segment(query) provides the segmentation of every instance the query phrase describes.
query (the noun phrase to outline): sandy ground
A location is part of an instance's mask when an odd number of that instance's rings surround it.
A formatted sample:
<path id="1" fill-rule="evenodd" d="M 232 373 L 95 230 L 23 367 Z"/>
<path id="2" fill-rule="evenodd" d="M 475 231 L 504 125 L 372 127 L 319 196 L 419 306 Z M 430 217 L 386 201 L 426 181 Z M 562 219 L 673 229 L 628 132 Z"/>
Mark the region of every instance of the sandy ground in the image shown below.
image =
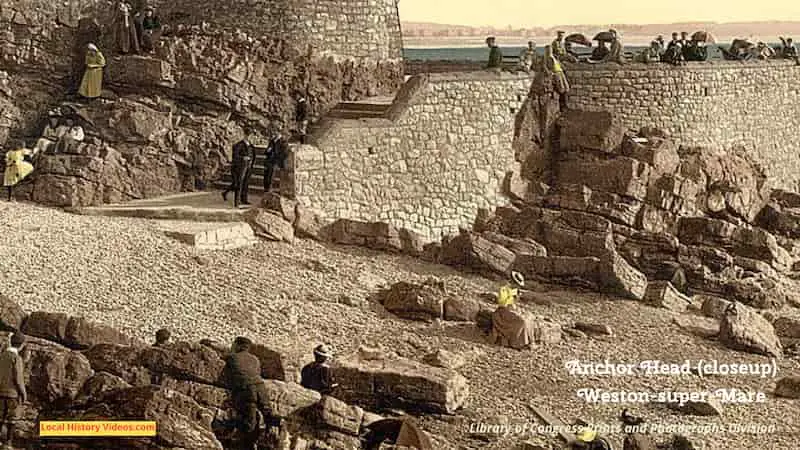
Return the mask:
<path id="1" fill-rule="evenodd" d="M 581 418 L 590 423 L 618 425 L 616 418 L 625 405 L 654 424 L 750 424 L 773 425 L 775 429 L 761 434 L 736 433 L 686 434 L 706 442 L 706 449 L 790 449 L 800 437 L 800 401 L 772 398 L 773 378 L 672 376 L 642 377 L 571 376 L 565 368 L 565 361 L 636 363 L 656 359 L 673 362 L 704 359 L 725 362 L 769 362 L 766 358 L 727 350 L 713 341 L 698 337 L 672 323 L 673 313 L 614 298 L 541 285 L 540 299 L 552 301 L 551 306 L 525 305 L 531 311 L 564 323 L 580 320 L 609 324 L 615 336 L 595 339 L 566 337 L 562 343 L 529 351 L 516 351 L 487 345 L 471 325 L 452 323 L 417 323 L 387 318 L 365 299 L 381 285 L 403 280 L 416 282 L 434 274 L 444 279 L 453 293 L 475 297 L 498 288 L 500 283 L 407 258 L 350 248 L 330 247 L 304 240 L 293 244 L 267 243 L 229 252 L 200 253 L 163 235 L 157 222 L 137 219 L 75 216 L 51 209 L 2 202 L 0 206 L 0 222 L 4 239 L 0 246 L 1 292 L 17 299 L 25 309 L 70 313 L 107 323 L 148 341 L 159 327 L 169 327 L 177 339 L 213 338 L 227 341 L 240 333 L 274 345 L 302 345 L 310 350 L 319 342 L 330 342 L 338 353 L 353 351 L 360 345 L 382 345 L 404 356 L 417 359 L 440 348 L 464 354 L 469 362 L 460 371 L 469 379 L 472 394 L 463 412 L 453 417 L 423 417 L 423 426 L 434 434 L 447 437 L 458 448 L 510 449 L 523 440 L 539 441 L 543 438 L 523 433 L 479 437 L 469 432 L 472 423 L 538 424 L 526 405 L 540 405 L 568 422 Z M 767 392 L 766 403 L 724 404 L 722 417 L 702 418 L 677 415 L 657 405 L 587 403 L 575 394 L 581 387 L 638 391 L 738 389 Z M 779 375 L 800 374 L 798 359 L 778 360 Z M 341 297 L 346 297 L 356 307 L 337 303 Z M 616 445 L 621 445 L 621 434 L 610 435 Z"/>

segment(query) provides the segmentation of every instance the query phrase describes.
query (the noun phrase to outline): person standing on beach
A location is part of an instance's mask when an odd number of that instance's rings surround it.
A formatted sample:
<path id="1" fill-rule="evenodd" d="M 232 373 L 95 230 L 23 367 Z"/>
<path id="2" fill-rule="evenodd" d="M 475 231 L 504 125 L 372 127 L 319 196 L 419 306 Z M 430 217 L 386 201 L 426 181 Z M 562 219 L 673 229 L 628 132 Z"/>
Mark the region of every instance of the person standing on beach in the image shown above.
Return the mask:
<path id="1" fill-rule="evenodd" d="M 486 43 L 490 50 L 489 58 L 487 66 L 487 69 L 499 69 L 502 67 L 503 57 L 502 53 L 498 46 L 496 45 L 496 41 L 495 37 L 491 36 L 486 38 Z"/>

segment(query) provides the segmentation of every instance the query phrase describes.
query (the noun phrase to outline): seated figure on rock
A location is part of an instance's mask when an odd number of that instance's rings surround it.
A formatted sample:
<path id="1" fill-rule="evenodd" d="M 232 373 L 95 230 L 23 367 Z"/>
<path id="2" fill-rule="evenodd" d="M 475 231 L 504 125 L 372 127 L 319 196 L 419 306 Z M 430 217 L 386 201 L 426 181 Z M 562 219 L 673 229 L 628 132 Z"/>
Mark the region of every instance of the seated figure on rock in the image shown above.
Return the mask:
<path id="1" fill-rule="evenodd" d="M 505 285 L 500 290 L 498 294 L 498 307 L 492 315 L 492 326 L 490 336 L 490 341 L 494 344 L 513 348 L 519 350 L 530 348 L 535 341 L 533 331 L 530 326 L 528 321 L 521 312 L 517 310 L 515 303 L 518 297 L 518 290 Z M 521 285 L 521 275 L 518 280 L 515 272 L 515 280 Z"/>
<path id="2" fill-rule="evenodd" d="M 76 125 L 73 119 L 67 119 L 64 128 L 63 133 L 58 133 L 59 137 L 54 149 L 54 153 L 65 153 L 73 150 L 84 140 L 85 136 L 83 128 L 79 125 Z"/>
<path id="3" fill-rule="evenodd" d="M 33 156 L 48 152 L 56 143 L 60 137 L 59 132 L 64 133 L 66 132 L 66 128 L 61 124 L 61 113 L 57 108 L 48 112 L 48 121 L 40 137 L 37 141 L 33 149 Z"/>

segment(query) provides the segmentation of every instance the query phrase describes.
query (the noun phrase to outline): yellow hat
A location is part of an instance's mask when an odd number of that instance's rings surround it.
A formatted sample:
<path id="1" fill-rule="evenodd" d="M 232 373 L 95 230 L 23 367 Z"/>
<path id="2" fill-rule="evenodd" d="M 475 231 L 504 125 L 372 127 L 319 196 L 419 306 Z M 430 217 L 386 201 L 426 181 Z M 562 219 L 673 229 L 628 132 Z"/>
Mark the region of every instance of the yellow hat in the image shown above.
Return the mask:
<path id="1" fill-rule="evenodd" d="M 597 432 L 590 428 L 582 428 L 577 434 L 576 436 L 579 441 L 588 443 L 594 441 L 597 436 Z"/>
<path id="2" fill-rule="evenodd" d="M 518 294 L 517 289 L 514 289 L 507 286 L 503 286 L 500 290 L 498 294 L 498 304 L 501 306 L 508 306 L 514 304 L 515 299 Z"/>

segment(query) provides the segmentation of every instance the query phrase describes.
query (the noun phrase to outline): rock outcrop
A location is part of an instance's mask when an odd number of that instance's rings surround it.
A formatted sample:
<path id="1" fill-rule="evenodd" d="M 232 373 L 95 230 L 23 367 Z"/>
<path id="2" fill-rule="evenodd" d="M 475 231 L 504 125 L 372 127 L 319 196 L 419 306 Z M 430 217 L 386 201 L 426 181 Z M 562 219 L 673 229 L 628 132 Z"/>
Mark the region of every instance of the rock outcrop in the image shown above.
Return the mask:
<path id="1" fill-rule="evenodd" d="M 15 446 L 27 448 L 38 443 L 37 422 L 43 420 L 145 420 L 157 422 L 158 432 L 154 437 L 118 438 L 97 438 L 87 447 L 87 441 L 68 437 L 57 440 L 63 448 L 178 449 L 221 450 L 232 446 L 231 433 L 235 417 L 231 394 L 220 377 L 224 363 L 221 346 L 207 340 L 200 343 L 176 342 L 157 347 L 149 346 L 128 339 L 112 328 L 59 314 L 36 312 L 26 329 L 48 336 L 44 338 L 29 336 L 24 351 L 26 385 L 29 396 L 15 441 Z M 366 425 L 382 418 L 363 409 L 396 406 L 451 413 L 463 405 L 469 391 L 466 379 L 455 371 L 398 358 L 377 362 L 345 359 L 342 367 L 335 370 L 342 394 L 336 398 L 323 396 L 294 382 L 298 362 L 293 354 L 280 352 L 256 343 L 251 351 L 262 361 L 267 421 L 280 422 L 277 434 L 293 448 L 360 448 L 359 437 Z M 24 311 L 7 298 L 3 307 L 27 317 Z M 65 347 L 53 340 L 82 343 L 72 348 Z M 263 441 L 260 448 L 277 448 L 275 442 Z M 55 325 L 54 331 L 47 333 L 43 331 L 44 324 Z M 8 339 L 10 332 L 2 331 L 0 340 Z"/>

